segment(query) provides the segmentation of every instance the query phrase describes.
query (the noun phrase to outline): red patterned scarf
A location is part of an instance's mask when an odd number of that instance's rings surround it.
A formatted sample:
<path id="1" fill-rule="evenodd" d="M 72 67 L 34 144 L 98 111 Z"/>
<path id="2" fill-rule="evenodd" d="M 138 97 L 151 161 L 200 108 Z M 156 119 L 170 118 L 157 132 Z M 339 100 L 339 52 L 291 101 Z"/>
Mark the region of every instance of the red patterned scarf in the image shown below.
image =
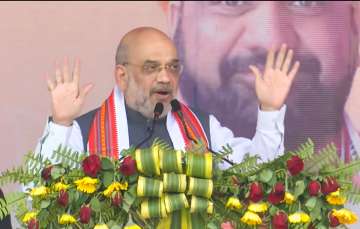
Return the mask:
<path id="1" fill-rule="evenodd" d="M 90 129 L 88 141 L 88 151 L 93 154 L 98 154 L 109 157 L 118 158 L 119 153 L 118 138 L 117 133 L 122 130 L 117 130 L 116 120 L 117 118 L 115 106 L 115 94 L 114 89 L 110 95 L 105 101 L 96 113 L 92 122 Z M 206 135 L 200 122 L 194 113 L 185 105 L 181 103 L 181 110 L 183 114 L 185 124 L 191 138 L 200 140 L 208 146 L 209 144 Z M 181 133 L 186 146 L 191 143 L 187 137 L 183 126 L 180 118 L 178 114 L 174 112 L 171 112 L 180 128 Z M 123 106 L 121 109 L 125 109 Z"/>

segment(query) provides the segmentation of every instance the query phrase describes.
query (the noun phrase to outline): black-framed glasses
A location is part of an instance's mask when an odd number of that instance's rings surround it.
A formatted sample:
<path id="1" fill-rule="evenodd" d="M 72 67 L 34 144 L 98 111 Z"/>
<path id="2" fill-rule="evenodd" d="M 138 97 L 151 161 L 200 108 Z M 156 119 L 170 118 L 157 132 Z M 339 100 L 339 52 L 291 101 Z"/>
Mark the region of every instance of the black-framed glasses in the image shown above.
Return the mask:
<path id="1" fill-rule="evenodd" d="M 163 68 L 169 73 L 173 75 L 178 76 L 182 73 L 183 69 L 183 66 L 179 61 L 168 63 L 164 65 L 161 64 L 161 63 L 154 61 L 146 61 L 144 64 L 140 65 L 128 62 L 124 62 L 122 65 L 126 66 L 127 65 L 131 65 L 142 68 L 141 69 L 143 74 L 150 75 L 156 74 L 161 72 Z"/>

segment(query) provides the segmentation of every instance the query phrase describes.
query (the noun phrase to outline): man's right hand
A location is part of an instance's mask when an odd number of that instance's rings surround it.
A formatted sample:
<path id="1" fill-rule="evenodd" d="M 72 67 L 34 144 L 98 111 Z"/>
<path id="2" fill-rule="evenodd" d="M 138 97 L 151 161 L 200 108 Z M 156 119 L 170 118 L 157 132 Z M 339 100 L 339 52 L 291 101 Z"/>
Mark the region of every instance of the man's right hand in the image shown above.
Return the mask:
<path id="1" fill-rule="evenodd" d="M 80 89 L 79 86 L 80 75 L 79 73 L 80 69 L 80 65 L 79 60 L 76 60 L 74 68 L 72 74 L 70 74 L 68 60 L 65 58 L 62 70 L 57 62 L 57 65 L 56 63 L 55 81 L 49 79 L 47 80 L 48 88 L 51 94 L 52 104 L 52 113 L 53 121 L 57 124 L 66 126 L 70 126 L 75 118 L 79 116 L 86 96 L 93 86 L 92 84 L 88 84 L 84 86 Z"/>

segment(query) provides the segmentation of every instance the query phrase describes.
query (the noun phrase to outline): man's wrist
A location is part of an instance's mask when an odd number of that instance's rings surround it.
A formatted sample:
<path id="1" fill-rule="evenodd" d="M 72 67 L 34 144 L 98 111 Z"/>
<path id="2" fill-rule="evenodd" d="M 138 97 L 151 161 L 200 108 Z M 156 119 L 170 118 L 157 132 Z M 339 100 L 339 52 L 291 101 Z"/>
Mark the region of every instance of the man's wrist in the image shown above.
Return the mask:
<path id="1" fill-rule="evenodd" d="M 52 120 L 55 124 L 68 127 L 72 126 L 73 122 L 73 120 L 57 120 L 56 118 L 52 118 L 54 119 Z"/>
<path id="2" fill-rule="evenodd" d="M 277 111 L 281 109 L 281 107 L 275 108 L 277 107 L 272 107 L 260 104 L 260 110 L 265 111 Z"/>

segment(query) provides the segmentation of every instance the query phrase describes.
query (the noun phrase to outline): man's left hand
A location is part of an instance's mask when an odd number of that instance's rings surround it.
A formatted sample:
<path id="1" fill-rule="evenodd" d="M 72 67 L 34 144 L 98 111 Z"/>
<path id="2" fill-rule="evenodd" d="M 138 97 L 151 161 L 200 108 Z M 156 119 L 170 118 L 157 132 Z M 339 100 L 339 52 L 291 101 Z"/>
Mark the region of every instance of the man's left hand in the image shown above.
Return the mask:
<path id="1" fill-rule="evenodd" d="M 254 74 L 256 78 L 255 82 L 255 86 L 256 94 L 260 104 L 260 109 L 265 111 L 278 110 L 282 107 L 286 99 L 291 87 L 292 83 L 299 68 L 300 64 L 297 60 L 294 64 L 291 64 L 293 53 L 291 49 L 287 51 L 286 44 L 283 44 L 280 49 L 275 60 L 275 53 L 274 48 L 271 48 L 268 53 L 264 72 L 262 75 L 260 71 L 256 66 L 250 65 L 249 67 Z"/>

